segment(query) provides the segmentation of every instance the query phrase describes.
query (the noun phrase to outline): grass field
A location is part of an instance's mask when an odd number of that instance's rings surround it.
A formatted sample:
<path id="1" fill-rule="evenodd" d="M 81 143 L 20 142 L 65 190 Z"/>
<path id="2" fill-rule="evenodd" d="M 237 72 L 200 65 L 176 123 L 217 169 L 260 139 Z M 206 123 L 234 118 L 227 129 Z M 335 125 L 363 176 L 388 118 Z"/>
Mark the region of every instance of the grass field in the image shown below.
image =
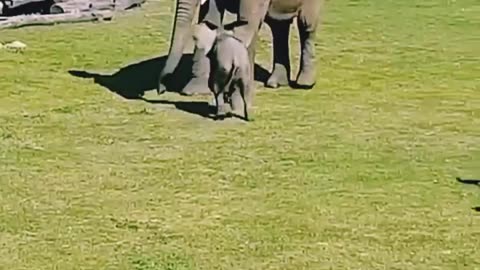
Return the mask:
<path id="1" fill-rule="evenodd" d="M 59 25 L 52 27 L 33 27 L 0 32 L 0 42 L 20 39 L 30 47 L 22 55 L 0 49 L 0 269 L 132 269 L 136 270 L 243 269 L 480 269 L 480 215 L 471 208 L 480 205 L 480 189 L 456 183 L 455 176 L 480 178 L 480 3 L 476 0 L 402 0 L 336 0 L 327 2 L 317 48 L 319 80 L 312 91 L 270 90 L 259 87 L 255 102 L 255 121 L 247 124 L 240 121 L 217 122 L 202 116 L 209 97 L 183 97 L 171 92 L 158 97 L 154 90 L 145 93 L 150 102 L 125 99 L 109 90 L 153 89 L 158 63 L 154 60 L 135 64 L 167 53 L 174 1 L 161 0 L 148 3 L 144 8 L 119 17 L 112 23 Z M 271 57 L 269 29 L 264 27 L 256 62 L 269 70 Z M 70 74 L 71 70 L 106 74 L 95 81 Z M 298 51 L 295 45 L 291 50 L 294 67 L 298 62 Z"/>

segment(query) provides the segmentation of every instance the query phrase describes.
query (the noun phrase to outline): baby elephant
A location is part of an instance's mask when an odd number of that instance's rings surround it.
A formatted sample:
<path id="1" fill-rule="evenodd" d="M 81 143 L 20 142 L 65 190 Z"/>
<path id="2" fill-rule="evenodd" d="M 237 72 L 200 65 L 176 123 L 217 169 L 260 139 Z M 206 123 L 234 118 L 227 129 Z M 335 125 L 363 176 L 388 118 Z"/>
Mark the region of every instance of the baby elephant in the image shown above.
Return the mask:
<path id="1" fill-rule="evenodd" d="M 238 39 L 233 36 L 232 33 L 222 29 L 212 30 L 207 27 L 200 25 L 196 25 L 193 36 L 199 47 L 203 47 L 207 53 L 210 60 L 211 68 L 211 74 L 209 77 L 209 85 L 212 90 L 215 97 L 217 110 L 217 117 L 222 118 L 233 114 L 237 116 L 243 115 L 244 120 L 250 121 L 249 115 L 249 111 L 251 104 L 252 94 L 250 80 L 253 73 L 251 68 L 248 51 L 245 45 Z"/>

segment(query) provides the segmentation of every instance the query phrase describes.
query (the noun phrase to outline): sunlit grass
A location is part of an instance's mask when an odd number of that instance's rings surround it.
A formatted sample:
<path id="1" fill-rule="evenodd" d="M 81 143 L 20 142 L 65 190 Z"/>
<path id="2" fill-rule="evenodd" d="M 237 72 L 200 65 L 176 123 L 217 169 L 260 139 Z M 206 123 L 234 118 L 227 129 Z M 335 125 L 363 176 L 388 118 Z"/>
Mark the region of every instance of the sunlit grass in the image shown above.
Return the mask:
<path id="1" fill-rule="evenodd" d="M 268 90 L 260 86 L 255 101 L 255 122 L 246 124 L 239 121 L 216 122 L 172 105 L 126 100 L 91 80 L 72 76 L 68 70 L 110 73 L 136 62 L 163 55 L 168 51 L 173 3 L 163 0 L 149 3 L 142 9 L 120 16 L 112 23 L 59 25 L 52 27 L 34 27 L 0 32 L 0 42 L 20 40 L 29 46 L 23 55 L 0 50 L 0 269 L 342 269 L 479 269 L 480 217 L 471 208 L 480 205 L 478 189 L 456 183 L 455 176 L 480 178 L 480 57 L 480 5 L 476 0 L 454 1 L 431 0 L 427 1 L 328 1 L 318 41 L 318 82 L 312 91 Z M 270 69 L 270 35 L 265 26 L 258 49 L 258 64 Z M 154 90 L 146 93 L 148 99 L 175 101 L 205 101 L 208 97 L 181 97 L 173 93 L 157 97 Z M 297 66 L 298 52 L 292 45 L 292 63 Z M 294 30 L 292 44 L 298 44 Z"/>

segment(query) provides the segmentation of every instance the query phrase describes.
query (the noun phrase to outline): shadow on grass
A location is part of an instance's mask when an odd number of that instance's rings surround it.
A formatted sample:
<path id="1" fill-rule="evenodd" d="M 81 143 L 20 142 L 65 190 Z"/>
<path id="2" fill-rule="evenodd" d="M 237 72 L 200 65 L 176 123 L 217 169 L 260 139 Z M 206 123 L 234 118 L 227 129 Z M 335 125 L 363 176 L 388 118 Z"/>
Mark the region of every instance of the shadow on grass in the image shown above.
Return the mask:
<path id="1" fill-rule="evenodd" d="M 151 100 L 141 97 L 137 99 L 139 99 L 151 104 L 174 105 L 176 109 L 189 113 L 201 116 L 206 118 L 215 119 L 214 117 L 215 107 L 211 106 L 208 102 L 202 101 L 178 101 L 156 100 Z"/>
<path id="2" fill-rule="evenodd" d="M 88 79 L 93 79 L 94 83 L 98 84 L 126 99 L 138 99 L 149 103 L 162 104 L 173 104 L 176 108 L 186 112 L 202 116 L 206 116 L 211 110 L 207 102 L 185 102 L 169 101 L 149 100 L 142 97 L 146 91 L 155 90 L 158 84 L 158 77 L 166 62 L 167 56 L 155 58 L 128 65 L 111 74 L 103 74 L 95 73 L 83 70 L 69 70 L 68 72 L 73 76 Z M 192 58 L 193 54 L 184 54 L 174 74 L 166 81 L 167 91 L 179 93 L 187 84 L 191 77 L 191 71 L 193 63 Z M 268 71 L 259 65 L 255 63 L 255 80 L 264 83 L 267 81 L 269 75 Z"/>
<path id="3" fill-rule="evenodd" d="M 52 4 L 53 6 L 54 0 L 36 1 L 24 1 L 25 3 L 19 5 L 18 3 L 11 8 L 9 8 L 13 3 L 9 0 L 0 0 L 2 4 L 3 9 L 1 10 L 2 16 L 15 16 L 19 15 L 38 14 L 49 14 L 50 8 Z"/>
<path id="4" fill-rule="evenodd" d="M 464 184 L 471 185 L 475 185 L 480 187 L 480 179 L 463 179 L 459 177 L 457 177 L 456 180 L 461 183 Z M 478 207 L 472 207 L 472 211 L 473 210 L 477 212 L 480 212 L 480 206 L 476 206 Z"/>

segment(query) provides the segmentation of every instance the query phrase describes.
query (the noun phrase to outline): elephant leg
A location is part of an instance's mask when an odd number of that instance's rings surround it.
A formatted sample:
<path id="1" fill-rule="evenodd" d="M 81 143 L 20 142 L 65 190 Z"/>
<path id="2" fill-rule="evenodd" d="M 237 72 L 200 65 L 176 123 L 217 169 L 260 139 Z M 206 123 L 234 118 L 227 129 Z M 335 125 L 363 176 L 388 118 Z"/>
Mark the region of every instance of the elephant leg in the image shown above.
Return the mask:
<path id="1" fill-rule="evenodd" d="M 230 96 L 229 101 L 231 109 L 232 114 L 239 116 L 248 117 L 246 113 L 246 108 L 250 108 L 252 107 L 255 88 L 255 84 L 254 79 L 253 72 L 249 72 L 245 74 L 242 74 L 238 81 L 233 85 L 232 89 L 228 92 Z M 253 70 L 253 60 L 255 57 L 255 53 L 253 47 L 249 52 L 250 59 L 249 63 L 250 67 L 250 70 Z M 250 44 L 252 45 L 256 42 L 254 41 Z"/>
<path id="2" fill-rule="evenodd" d="M 208 82 L 210 71 L 210 61 L 206 55 L 207 53 L 205 48 L 201 48 L 198 44 L 195 44 L 194 52 L 192 62 L 192 72 L 191 77 L 189 81 L 186 86 L 182 89 L 180 93 L 184 95 L 189 96 L 197 94 L 209 94 L 210 92 Z M 207 14 L 206 11 L 201 9 L 199 20 L 199 24 Z"/>
<path id="3" fill-rule="evenodd" d="M 237 87 L 242 99 L 243 103 L 243 112 L 244 118 L 247 122 L 252 120 L 251 115 L 251 111 L 252 111 L 250 106 L 251 104 L 252 92 L 251 84 L 249 82 L 248 77 L 250 77 L 250 72 L 248 71 L 244 74 L 242 74 L 241 79 L 240 79 Z"/>
<path id="4" fill-rule="evenodd" d="M 230 93 L 231 93 L 230 103 L 232 107 L 232 114 L 238 117 L 242 118 L 247 121 L 250 121 L 250 111 L 251 113 L 250 106 L 251 102 L 249 101 L 251 88 L 249 80 L 246 76 L 242 74 L 240 78 L 236 81 Z"/>
<path id="5" fill-rule="evenodd" d="M 208 0 L 208 5 L 204 6 L 207 7 L 204 18 L 198 21 L 200 22 L 198 23 L 203 22 L 207 24 L 211 27 L 215 29 L 222 27 L 225 8 L 224 0 Z"/>
<path id="6" fill-rule="evenodd" d="M 227 105 L 225 102 L 223 93 L 218 93 L 220 94 L 216 94 L 217 106 L 217 111 L 216 116 L 219 118 L 224 118 L 229 112 Z"/>
<path id="7" fill-rule="evenodd" d="M 163 94 L 167 89 L 167 85 L 176 69 L 183 55 L 183 51 L 187 40 L 191 33 L 190 27 L 194 19 L 199 2 L 198 0 L 176 0 L 176 6 L 173 30 L 170 45 L 168 56 L 162 69 L 159 75 L 157 89 L 157 94 Z"/>
<path id="8" fill-rule="evenodd" d="M 207 56 L 205 49 L 201 48 L 195 47 L 193 58 L 192 75 L 190 80 L 185 87 L 181 90 L 181 94 L 188 96 L 195 95 L 195 94 L 202 95 L 210 94 L 210 92 L 208 84 L 208 80 L 210 72 L 210 61 Z"/>
<path id="9" fill-rule="evenodd" d="M 248 107 L 250 107 L 253 105 L 253 101 L 255 92 L 254 67 L 255 68 L 256 49 L 256 45 L 258 38 L 258 31 L 254 36 L 248 48 L 249 58 L 249 62 L 250 66 L 249 71 L 247 75 L 248 76 L 248 80 L 247 80 L 249 84 L 248 87 L 249 91 L 247 92 L 246 99 L 247 104 L 248 102 Z"/>
<path id="10" fill-rule="evenodd" d="M 206 55 L 209 52 L 195 44 L 192 69 L 192 77 L 190 80 L 181 92 L 181 94 L 189 96 L 196 95 L 206 95 L 210 93 L 208 86 L 208 80 L 210 73 L 210 61 Z M 217 28 L 222 22 L 224 14 L 224 8 L 221 4 L 221 0 L 209 0 L 209 4 L 201 7 L 199 19 L 199 24 L 203 24 L 207 27 Z"/>
<path id="11" fill-rule="evenodd" d="M 208 13 L 209 7 L 209 6 L 202 3 L 200 6 L 199 10 L 199 14 L 198 18 L 197 23 L 201 23 L 206 17 Z"/>
<path id="12" fill-rule="evenodd" d="M 270 3 L 270 0 L 242 0 L 240 3 L 238 20 L 241 22 L 246 22 L 246 24 L 241 24 L 233 29 L 234 36 L 241 40 L 246 45 L 248 50 L 250 65 L 250 72 L 249 77 L 250 84 L 248 96 L 247 98 L 248 106 L 251 107 L 253 103 L 253 99 L 255 91 L 254 72 L 256 49 L 256 45 L 258 38 L 258 33 L 267 14 Z"/>
<path id="13" fill-rule="evenodd" d="M 277 20 L 269 19 L 267 21 L 272 31 L 273 41 L 273 55 L 274 53 L 273 69 L 271 74 L 267 82 L 266 81 L 266 86 L 272 88 L 277 88 L 281 86 L 289 85 L 290 75 L 290 70 L 289 47 L 289 35 L 291 20 Z"/>
<path id="14" fill-rule="evenodd" d="M 248 84 L 248 90 L 250 90 L 246 92 L 245 100 L 248 107 L 251 107 L 253 103 L 253 99 L 255 90 L 254 71 L 256 51 L 256 44 L 258 37 L 258 33 L 251 38 L 250 46 L 247 48 L 249 59 L 249 70 L 248 74 L 246 74 L 245 78 L 241 78 L 244 80 L 243 84 Z M 230 102 L 232 112 L 237 115 L 241 115 L 244 107 L 243 100 L 244 100 L 239 90 L 237 89 L 233 89 L 228 93 L 231 93 L 231 104 Z"/>
<path id="15" fill-rule="evenodd" d="M 256 37 L 261 26 L 265 18 L 269 8 L 270 0 L 241 0 L 239 8 L 238 21 L 241 24 L 233 28 L 234 36 L 242 41 L 247 47 L 251 47 L 250 45 Z"/>
<path id="16" fill-rule="evenodd" d="M 301 88 L 310 89 L 315 85 L 316 81 L 315 49 L 315 39 L 320 7 L 314 5 L 307 8 L 302 8 L 297 20 L 301 46 L 301 59 L 299 72 L 296 81 L 296 85 Z"/>
<path id="17" fill-rule="evenodd" d="M 214 82 L 213 85 L 213 93 L 215 98 L 216 104 L 216 111 L 215 116 L 216 120 L 225 118 L 228 112 L 228 109 L 225 103 L 224 93 L 223 90 L 224 86 L 223 86 L 222 82 Z"/>
<path id="18" fill-rule="evenodd" d="M 236 116 L 242 116 L 243 114 L 244 103 L 242 97 L 241 93 L 236 85 L 230 92 L 230 98 L 231 114 L 232 114 Z"/>

